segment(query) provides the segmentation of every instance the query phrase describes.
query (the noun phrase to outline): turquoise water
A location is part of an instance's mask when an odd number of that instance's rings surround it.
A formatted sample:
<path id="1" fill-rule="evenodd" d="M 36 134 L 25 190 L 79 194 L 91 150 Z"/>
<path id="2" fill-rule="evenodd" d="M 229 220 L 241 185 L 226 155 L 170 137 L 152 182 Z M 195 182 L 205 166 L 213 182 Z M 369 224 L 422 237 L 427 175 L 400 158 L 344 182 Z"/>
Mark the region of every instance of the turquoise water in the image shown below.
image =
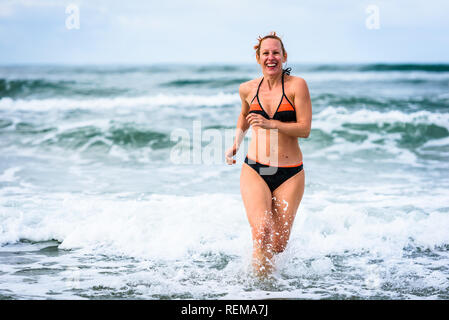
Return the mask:
<path id="1" fill-rule="evenodd" d="M 238 84 L 262 75 L 256 65 L 67 66 L 2 66 L 0 73 L 0 297 L 19 299 L 77 298 L 164 299 L 272 298 L 327 299 L 448 299 L 449 285 L 449 173 L 449 64 L 368 64 L 364 65 L 292 65 L 292 75 L 302 76 L 308 83 L 313 105 L 312 133 L 308 139 L 298 139 L 303 152 L 306 177 L 306 191 L 297 216 L 288 249 L 276 259 L 278 268 L 270 280 L 262 283 L 250 277 L 251 240 L 249 227 L 239 193 L 239 175 L 249 136 L 237 158 L 237 166 L 225 166 L 223 154 L 231 141 L 240 107 Z M 181 164 L 176 157 L 179 150 L 189 151 Z M 180 134 L 189 139 L 180 140 Z"/>

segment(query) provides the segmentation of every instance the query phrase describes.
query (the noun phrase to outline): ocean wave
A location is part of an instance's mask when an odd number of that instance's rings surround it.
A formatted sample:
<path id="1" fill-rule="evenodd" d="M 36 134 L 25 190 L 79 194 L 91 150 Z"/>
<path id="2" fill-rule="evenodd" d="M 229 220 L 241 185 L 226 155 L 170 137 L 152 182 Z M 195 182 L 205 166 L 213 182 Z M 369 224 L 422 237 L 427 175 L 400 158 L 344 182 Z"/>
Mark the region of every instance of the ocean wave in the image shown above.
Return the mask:
<path id="1" fill-rule="evenodd" d="M 124 191 L 104 194 L 55 192 L 42 194 L 18 188 L 0 189 L 0 243 L 3 255 L 28 264 L 6 264 L 2 279 L 12 293 L 22 298 L 27 296 L 49 298 L 57 292 L 62 296 L 68 292 L 94 298 L 116 297 L 162 299 L 178 299 L 183 297 L 196 299 L 237 298 L 338 298 L 396 298 L 431 297 L 437 294 L 443 299 L 447 297 L 447 261 L 449 217 L 447 213 L 447 190 L 433 190 L 427 193 L 427 188 L 418 184 L 409 186 L 420 195 L 413 197 L 382 183 L 371 183 L 369 188 L 356 188 L 346 195 L 341 193 L 346 184 L 338 183 L 333 190 L 322 187 L 311 192 L 304 198 L 294 224 L 286 250 L 275 257 L 276 270 L 269 282 L 253 281 L 251 275 L 251 235 L 241 197 L 237 194 L 209 193 L 192 196 L 181 196 L 166 194 L 137 194 Z M 19 284 L 34 278 L 33 287 L 25 289 Z M 41 268 L 48 261 L 52 262 L 51 268 Z M 66 258 L 55 262 L 55 254 Z M 41 277 L 42 271 L 52 276 Z M 343 199 L 344 203 L 340 203 L 335 199 Z M 13 194 L 14 198 L 3 197 Z"/>
<path id="2" fill-rule="evenodd" d="M 355 111 L 342 107 L 328 107 L 313 114 L 311 135 L 305 142 L 318 145 L 323 148 L 338 144 L 354 144 L 364 148 L 369 147 L 373 148 L 394 143 L 394 148 L 413 150 L 434 141 L 444 139 L 449 136 L 449 113 L 444 113 L 421 111 L 407 113 L 395 110 L 385 112 L 365 109 Z M 164 130 L 162 124 L 158 130 L 151 122 L 126 120 L 121 121 L 88 117 L 83 120 L 52 121 L 40 124 L 38 120 L 26 121 L 19 118 L 0 118 L 0 133 L 3 137 L 3 145 L 56 147 L 80 150 L 93 147 L 106 152 L 113 146 L 128 149 L 137 149 L 149 147 L 153 150 L 170 148 L 174 144 L 170 139 L 170 133 Z M 234 129 L 235 124 L 218 123 L 214 125 L 203 123 L 202 130 L 214 129 L 223 132 Z M 176 124 L 184 128 L 191 128 L 194 118 L 182 118 L 182 113 L 178 112 L 179 120 Z M 166 118 L 173 125 L 173 114 L 168 112 Z M 162 112 L 159 122 L 164 121 L 165 116 Z M 178 127 L 173 126 L 168 129 L 174 130 Z"/>
<path id="3" fill-rule="evenodd" d="M 449 107 L 449 100 L 445 95 L 438 96 L 432 95 L 404 97 L 393 97 L 377 95 L 378 96 L 374 96 L 359 94 L 357 95 L 349 94 L 320 93 L 312 96 L 312 104 L 318 106 L 324 106 L 341 107 L 356 111 L 362 108 L 368 108 L 383 112 L 387 110 L 400 110 L 400 112 L 409 112 L 419 110 L 423 110 L 435 112 L 445 112 Z"/>
<path id="4" fill-rule="evenodd" d="M 43 79 L 0 79 L 0 98 L 22 98 L 26 97 L 39 98 L 41 99 L 46 98 L 61 96 L 61 97 L 68 96 L 94 97 L 113 96 L 122 95 L 128 93 L 130 89 L 113 87 L 103 87 L 99 86 L 94 83 L 82 83 L 71 80 L 54 80 L 54 81 Z"/>
<path id="5" fill-rule="evenodd" d="M 408 63 L 389 63 L 391 64 L 383 63 L 376 63 L 374 64 L 334 64 L 312 65 L 298 65 L 299 68 L 309 71 L 318 72 L 352 71 L 363 72 L 387 72 L 396 71 L 407 72 L 412 71 L 435 72 L 435 73 L 442 72 L 449 72 L 449 64 L 430 64 Z"/>
<path id="6" fill-rule="evenodd" d="M 195 68 L 195 72 L 201 73 L 216 72 L 238 72 L 242 71 L 242 69 L 246 71 L 247 70 L 249 66 L 228 65 L 208 65 L 206 66 L 202 66 Z"/>
<path id="7" fill-rule="evenodd" d="M 0 73 L 10 74 L 19 73 L 19 74 L 28 73 L 38 75 L 66 75 L 70 74 L 93 75 L 123 75 L 137 73 L 142 73 L 146 74 L 174 72 L 182 68 L 182 66 L 158 64 L 159 65 L 82 65 L 32 65 L 0 66 Z"/>
<path id="8" fill-rule="evenodd" d="M 0 110 L 19 110 L 42 111 L 80 109 L 92 109 L 96 110 L 116 108 L 121 107 L 119 108 L 170 106 L 190 107 L 205 106 L 219 106 L 236 104 L 240 102 L 240 98 L 238 94 L 230 94 L 219 92 L 221 93 L 210 95 L 197 95 L 193 94 L 181 95 L 172 95 L 160 94 L 152 96 L 128 97 L 101 98 L 87 99 L 70 99 L 66 98 L 50 99 L 33 99 L 29 100 L 4 98 L 0 99 Z"/>
<path id="9" fill-rule="evenodd" d="M 30 200 L 27 216 L 20 213 L 19 208 L 8 208 L 2 212 L 2 226 L 0 234 L 0 244 L 13 243 L 23 239 L 34 241 L 43 241 L 55 239 L 61 242 L 60 249 L 89 248 L 104 254 L 124 254 L 139 258 L 153 257 L 173 259 L 184 257 L 192 250 L 224 250 L 229 254 L 242 254 L 250 249 L 251 245 L 243 207 L 237 195 L 209 194 L 195 196 L 151 195 L 137 201 L 133 198 L 121 201 L 108 197 L 91 197 L 66 194 L 53 194 L 52 204 L 36 198 Z M 449 225 L 449 215 L 438 211 L 439 207 L 447 205 L 447 201 L 439 204 L 428 202 L 433 196 L 426 194 L 425 199 L 391 198 L 371 189 L 367 203 L 350 205 L 324 202 L 324 209 L 316 204 L 332 196 L 334 193 L 309 195 L 307 202 L 313 206 L 304 210 L 295 223 L 289 251 L 308 258 L 332 254 L 343 254 L 348 251 L 355 253 L 368 250 L 375 255 L 386 256 L 405 250 L 408 246 L 430 248 L 449 244 L 447 229 Z M 367 207 L 376 198 L 385 200 L 384 206 L 391 202 L 396 206 L 402 201 L 407 201 L 407 206 L 413 206 L 414 210 L 395 210 L 392 217 L 381 210 L 375 214 L 367 212 Z M 244 239 L 244 248 L 235 244 Z M 216 203 L 228 203 L 225 207 L 217 207 Z M 426 207 L 427 213 L 422 212 L 422 204 Z M 41 210 L 43 206 L 54 210 Z M 304 252 L 297 247 L 307 248 Z"/>
<path id="10" fill-rule="evenodd" d="M 0 98 L 7 97 L 15 97 L 23 95 L 35 94 L 44 91 L 62 92 L 66 91 L 69 86 L 73 86 L 76 82 L 75 81 L 65 80 L 51 81 L 44 79 L 0 79 Z"/>
<path id="11" fill-rule="evenodd" d="M 399 110 L 383 111 L 371 110 L 364 108 L 356 111 L 343 107 L 328 107 L 313 115 L 313 123 L 326 131 L 331 131 L 334 129 L 342 127 L 344 123 L 351 124 L 365 124 L 374 125 L 378 128 L 386 125 L 395 123 L 400 124 L 418 124 L 435 125 L 444 128 L 449 129 L 449 113 L 433 112 L 423 110 L 414 112 L 403 112 Z"/>
<path id="12" fill-rule="evenodd" d="M 352 71 L 312 72 L 307 71 L 307 69 L 293 69 L 292 75 L 303 77 L 304 79 L 312 84 L 318 83 L 323 85 L 327 84 L 333 87 L 340 84 L 350 85 L 361 85 L 359 84 L 369 85 L 373 88 L 394 85 L 416 87 L 423 85 L 438 87 L 444 90 L 447 86 L 449 79 L 449 72 L 431 73 L 419 71 L 403 72 L 398 71 L 384 72 L 364 71 L 366 72 Z"/>
<path id="13" fill-rule="evenodd" d="M 166 87 L 174 87 L 178 88 L 187 87 L 194 87 L 219 88 L 229 86 L 235 86 L 252 79 L 248 78 L 235 78 L 227 79 L 212 78 L 208 79 L 180 79 L 167 82 L 160 85 Z"/>
<path id="14" fill-rule="evenodd" d="M 414 71 L 437 72 L 449 72 L 449 64 L 371 64 L 365 65 L 360 67 L 359 71 Z"/>
<path id="15" fill-rule="evenodd" d="M 325 153 L 341 157 L 351 155 L 355 158 L 387 158 L 395 157 L 398 161 L 410 164 L 416 163 L 415 153 L 421 153 L 424 146 L 432 146 L 434 141 L 446 141 L 449 136 L 449 114 L 435 113 L 424 111 L 409 113 L 397 111 L 382 112 L 370 110 L 360 110 L 352 112 L 342 107 L 329 107 L 313 115 L 312 130 L 308 139 L 302 142 L 310 154 L 321 156 Z"/>
<path id="16" fill-rule="evenodd" d="M 81 151 L 102 152 L 108 153 L 113 146 L 128 149 L 132 149 L 149 148 L 153 150 L 168 148 L 175 144 L 170 139 L 169 134 L 151 129 L 140 124 L 133 123 L 110 121 L 92 121 L 89 123 L 81 122 L 68 125 L 51 126 L 37 125 L 26 122 L 19 122 L 14 125 L 14 128 L 9 128 L 9 134 L 15 134 L 11 140 L 13 145 L 26 146 L 33 147 L 38 146 L 46 148 L 51 147 L 56 147 Z"/>

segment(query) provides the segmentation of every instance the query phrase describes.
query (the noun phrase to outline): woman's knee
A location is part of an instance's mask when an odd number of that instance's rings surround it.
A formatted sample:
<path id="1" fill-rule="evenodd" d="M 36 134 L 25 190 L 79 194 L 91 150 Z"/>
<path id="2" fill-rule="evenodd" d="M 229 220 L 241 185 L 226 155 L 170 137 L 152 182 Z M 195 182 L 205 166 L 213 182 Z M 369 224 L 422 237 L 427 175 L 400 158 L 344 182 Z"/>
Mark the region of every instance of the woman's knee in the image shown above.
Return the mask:
<path id="1" fill-rule="evenodd" d="M 287 242 L 277 242 L 272 244 L 272 248 L 273 252 L 277 254 L 282 253 L 285 249 L 287 245 Z"/>
<path id="2" fill-rule="evenodd" d="M 253 240 L 262 247 L 271 246 L 273 241 L 273 221 L 270 220 L 272 219 L 264 219 L 252 227 Z"/>
<path id="3" fill-rule="evenodd" d="M 272 243 L 272 247 L 274 252 L 276 253 L 280 253 L 284 251 L 287 246 L 289 239 L 290 234 L 290 230 L 288 229 L 282 229 L 280 230 L 274 230 L 272 238 L 273 238 Z"/>

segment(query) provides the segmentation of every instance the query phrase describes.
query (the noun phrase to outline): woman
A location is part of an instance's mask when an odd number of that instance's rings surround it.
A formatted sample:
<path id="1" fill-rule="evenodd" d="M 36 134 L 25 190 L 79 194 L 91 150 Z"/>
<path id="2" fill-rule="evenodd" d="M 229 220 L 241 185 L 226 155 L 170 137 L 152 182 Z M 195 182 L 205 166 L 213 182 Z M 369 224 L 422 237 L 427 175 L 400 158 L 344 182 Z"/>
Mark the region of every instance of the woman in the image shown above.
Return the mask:
<path id="1" fill-rule="evenodd" d="M 261 68 L 264 77 L 242 83 L 239 88 L 242 105 L 241 112 L 238 119 L 234 144 L 225 154 L 227 164 L 235 163 L 234 157 L 248 129 L 252 125 L 252 136 L 247 155 L 241 171 L 240 185 L 242 197 L 252 232 L 253 246 L 253 267 L 257 275 L 262 276 L 269 274 L 273 270 L 272 257 L 286 248 L 293 222 L 304 192 L 305 178 L 302 162 L 302 155 L 297 138 L 308 138 L 311 128 L 312 108 L 308 88 L 305 80 L 299 77 L 290 76 L 290 69 L 283 70 L 283 64 L 287 59 L 287 53 L 280 38 L 273 32 L 268 35 L 258 39 L 258 44 L 254 47 L 256 51 L 256 59 Z"/>

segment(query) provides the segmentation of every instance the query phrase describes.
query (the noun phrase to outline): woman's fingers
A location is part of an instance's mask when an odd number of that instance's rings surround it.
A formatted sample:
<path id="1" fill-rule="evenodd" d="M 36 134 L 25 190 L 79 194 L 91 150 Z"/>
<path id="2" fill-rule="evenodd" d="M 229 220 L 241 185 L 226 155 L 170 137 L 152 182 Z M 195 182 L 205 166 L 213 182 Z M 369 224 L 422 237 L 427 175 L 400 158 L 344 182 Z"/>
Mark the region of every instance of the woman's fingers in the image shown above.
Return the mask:
<path id="1" fill-rule="evenodd" d="M 233 158 L 226 157 L 226 160 L 227 164 L 231 165 L 237 162 L 235 161 L 237 160 L 231 159 Z"/>
<path id="2" fill-rule="evenodd" d="M 235 161 L 232 157 L 237 153 L 237 148 L 235 147 L 231 147 L 233 148 L 228 149 L 225 154 L 226 163 L 230 165 L 236 163 L 236 159 Z"/>
<path id="3" fill-rule="evenodd" d="M 249 114 L 246 118 L 250 125 L 259 127 L 265 129 L 273 129 L 273 125 L 272 121 L 274 120 L 267 119 L 264 117 L 260 115 L 256 114 Z"/>
<path id="4" fill-rule="evenodd" d="M 227 158 L 228 157 L 231 158 L 233 156 L 237 153 L 237 149 L 236 147 L 232 147 L 228 149 L 225 154 Z"/>
<path id="5" fill-rule="evenodd" d="M 246 118 L 249 123 L 254 126 L 261 124 L 261 119 L 259 115 L 255 114 L 249 114 Z"/>
<path id="6" fill-rule="evenodd" d="M 251 121 L 258 118 L 256 117 L 259 115 L 255 114 L 248 114 L 246 118 L 248 121 Z"/>

